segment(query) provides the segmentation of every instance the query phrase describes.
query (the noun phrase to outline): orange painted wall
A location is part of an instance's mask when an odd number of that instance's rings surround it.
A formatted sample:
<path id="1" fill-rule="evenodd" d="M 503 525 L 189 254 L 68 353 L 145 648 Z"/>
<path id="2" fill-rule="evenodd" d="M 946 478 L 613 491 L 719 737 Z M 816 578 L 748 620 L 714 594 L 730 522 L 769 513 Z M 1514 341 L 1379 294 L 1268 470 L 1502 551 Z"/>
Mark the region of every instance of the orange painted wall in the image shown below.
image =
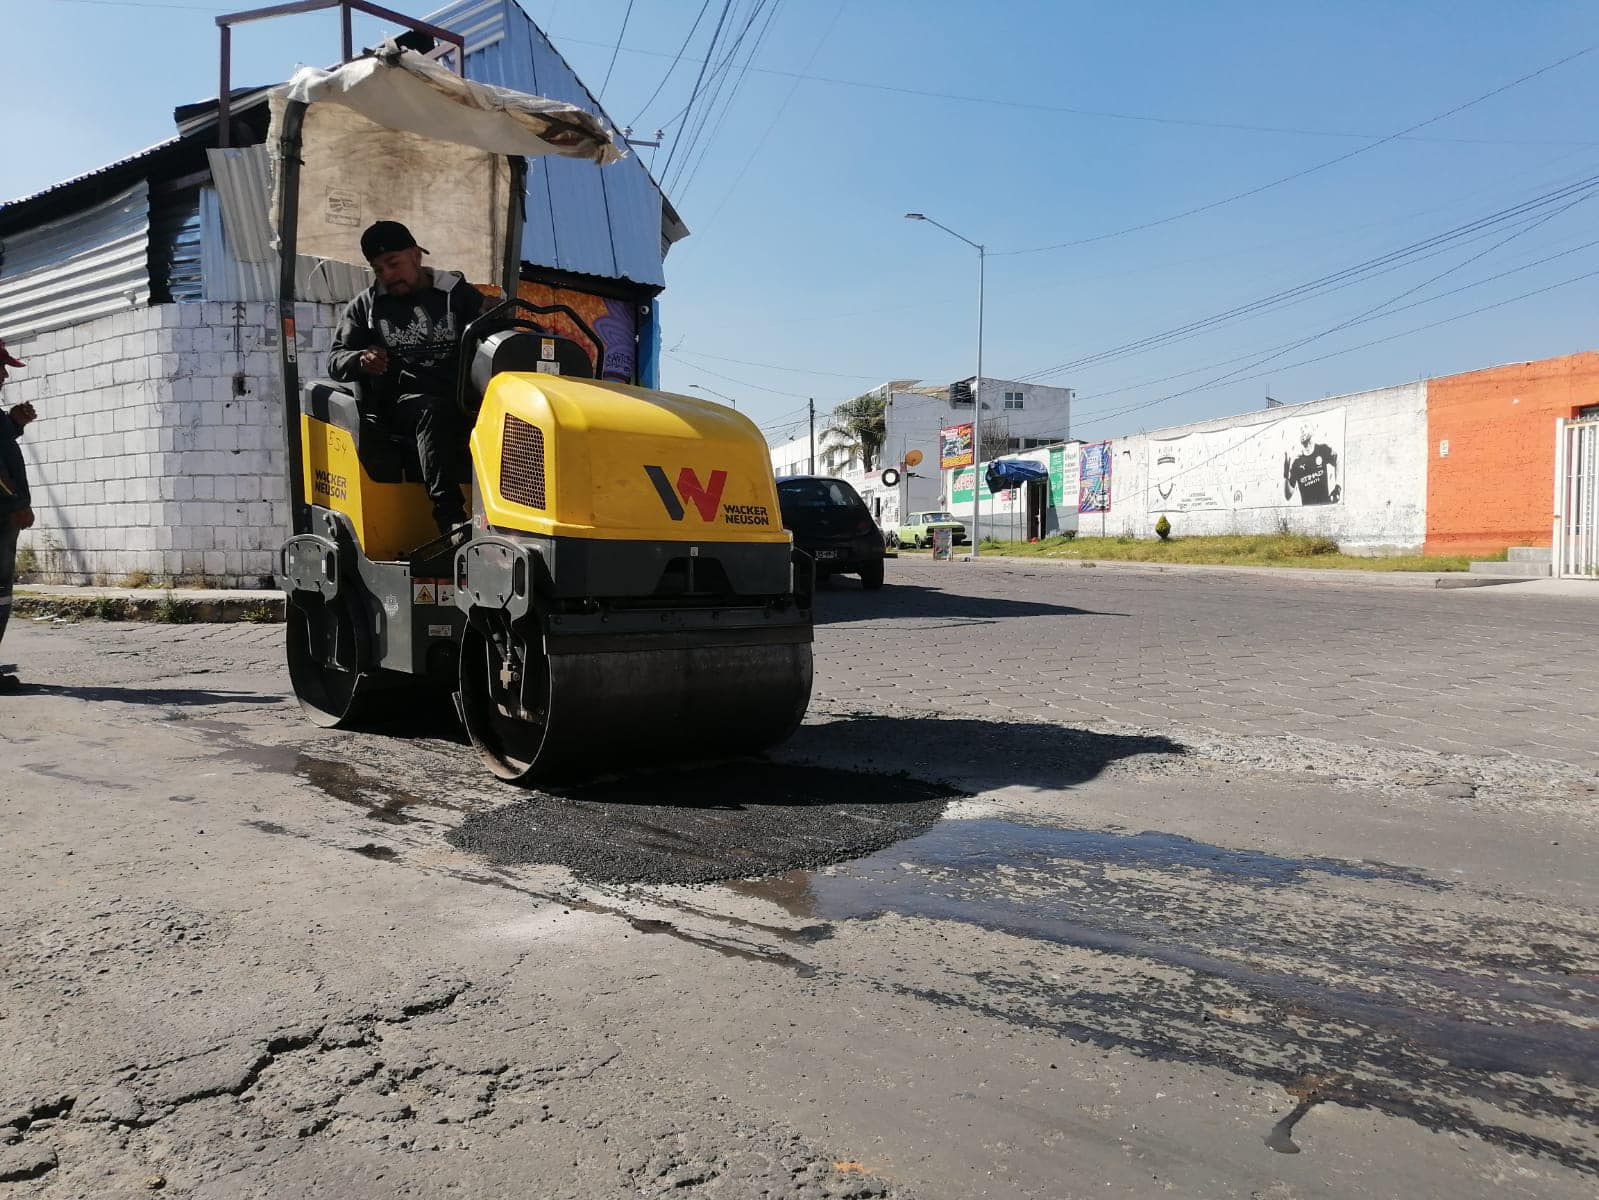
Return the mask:
<path id="1" fill-rule="evenodd" d="M 1427 405 L 1429 439 L 1426 553 L 1487 555 L 1512 545 L 1549 546 L 1551 542 L 1555 431 L 1555 419 L 1575 416 L 1579 407 L 1599 404 L 1599 351 L 1564 356 L 1428 380 Z M 1440 457 L 1440 442 L 1449 441 L 1448 457 Z"/>

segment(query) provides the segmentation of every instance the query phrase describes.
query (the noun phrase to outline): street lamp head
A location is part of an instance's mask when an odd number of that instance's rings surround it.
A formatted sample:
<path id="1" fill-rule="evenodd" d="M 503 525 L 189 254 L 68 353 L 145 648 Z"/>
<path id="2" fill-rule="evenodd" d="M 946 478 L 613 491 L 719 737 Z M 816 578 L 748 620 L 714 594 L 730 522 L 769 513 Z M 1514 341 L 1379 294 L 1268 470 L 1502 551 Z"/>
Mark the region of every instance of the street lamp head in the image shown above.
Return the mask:
<path id="1" fill-rule="evenodd" d="M 926 220 L 925 214 L 912 212 L 904 214 L 905 219 L 920 220 Z"/>

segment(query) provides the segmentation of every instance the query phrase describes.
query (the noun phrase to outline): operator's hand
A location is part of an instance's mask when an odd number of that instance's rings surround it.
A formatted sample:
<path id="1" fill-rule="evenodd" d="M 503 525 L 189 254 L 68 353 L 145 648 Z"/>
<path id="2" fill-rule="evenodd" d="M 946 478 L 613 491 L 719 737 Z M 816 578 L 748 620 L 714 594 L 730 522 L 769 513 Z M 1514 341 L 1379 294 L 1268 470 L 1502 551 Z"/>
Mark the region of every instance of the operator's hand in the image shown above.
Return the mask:
<path id="1" fill-rule="evenodd" d="M 375 376 L 383 376 L 389 369 L 389 359 L 387 350 L 381 347 L 375 347 L 362 352 L 358 361 L 359 368 L 363 373 Z"/>
<path id="2" fill-rule="evenodd" d="M 30 402 L 25 402 L 12 407 L 9 411 L 10 419 L 21 429 L 38 417 L 34 407 Z"/>
<path id="3" fill-rule="evenodd" d="M 34 513 L 30 506 L 9 513 L 9 521 L 12 527 L 19 530 L 25 530 L 31 528 L 35 521 Z"/>

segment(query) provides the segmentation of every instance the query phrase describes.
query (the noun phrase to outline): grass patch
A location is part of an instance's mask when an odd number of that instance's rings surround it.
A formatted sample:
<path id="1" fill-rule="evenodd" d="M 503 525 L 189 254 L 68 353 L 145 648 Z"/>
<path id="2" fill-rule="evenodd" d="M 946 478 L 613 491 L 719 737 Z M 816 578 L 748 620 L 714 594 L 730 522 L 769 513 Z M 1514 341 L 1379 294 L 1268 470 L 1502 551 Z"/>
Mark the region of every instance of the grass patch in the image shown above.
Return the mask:
<path id="1" fill-rule="evenodd" d="M 245 608 L 240 616 L 243 621 L 251 623 L 273 623 L 277 619 L 274 607 L 269 603 L 260 603 Z"/>
<path id="2" fill-rule="evenodd" d="M 165 623 L 178 624 L 194 623 L 194 613 L 190 604 L 176 599 L 171 591 L 167 591 L 157 605 L 155 611 L 155 620 Z"/>
<path id="3" fill-rule="evenodd" d="M 1376 571 L 1465 572 L 1471 562 L 1484 556 L 1449 555 L 1445 556 L 1413 555 L 1371 557 L 1343 554 L 1332 538 L 1276 533 L 1272 534 L 1172 537 L 1165 541 L 1127 537 L 1052 537 L 1036 543 L 1020 542 L 983 543 L 983 549 L 1009 556 L 1070 560 L 1327 568 Z"/>

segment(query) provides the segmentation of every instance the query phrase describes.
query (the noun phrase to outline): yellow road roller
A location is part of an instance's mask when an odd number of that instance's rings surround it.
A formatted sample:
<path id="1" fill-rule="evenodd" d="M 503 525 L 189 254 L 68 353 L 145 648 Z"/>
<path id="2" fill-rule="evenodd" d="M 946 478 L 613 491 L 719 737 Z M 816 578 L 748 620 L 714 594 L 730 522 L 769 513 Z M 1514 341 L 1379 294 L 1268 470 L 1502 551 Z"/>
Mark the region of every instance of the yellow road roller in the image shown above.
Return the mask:
<path id="1" fill-rule="evenodd" d="M 278 581 L 288 597 L 286 653 L 293 688 L 307 716 L 323 726 L 356 727 L 429 691 L 448 690 L 471 741 L 495 776 L 515 782 L 693 755 L 744 754 L 784 740 L 801 722 L 811 694 L 812 569 L 783 528 L 766 443 L 755 425 L 735 410 L 693 398 L 591 378 L 605 346 L 573 310 L 561 309 L 592 347 L 547 332 L 537 319 L 553 309 L 517 300 L 526 158 L 557 153 L 604 163 L 618 156 L 604 127 L 580 108 L 463 81 L 425 57 L 390 46 L 329 73 L 305 69 L 274 95 L 270 143 L 275 159 L 285 426 L 293 532 L 280 551 Z M 350 260 L 359 223 L 374 216 L 404 221 L 450 248 L 437 256 L 478 280 L 497 279 L 505 297 L 462 329 L 457 397 L 470 429 L 471 521 L 440 536 L 416 471 L 357 385 L 300 379 L 294 308 L 297 254 Z"/>

